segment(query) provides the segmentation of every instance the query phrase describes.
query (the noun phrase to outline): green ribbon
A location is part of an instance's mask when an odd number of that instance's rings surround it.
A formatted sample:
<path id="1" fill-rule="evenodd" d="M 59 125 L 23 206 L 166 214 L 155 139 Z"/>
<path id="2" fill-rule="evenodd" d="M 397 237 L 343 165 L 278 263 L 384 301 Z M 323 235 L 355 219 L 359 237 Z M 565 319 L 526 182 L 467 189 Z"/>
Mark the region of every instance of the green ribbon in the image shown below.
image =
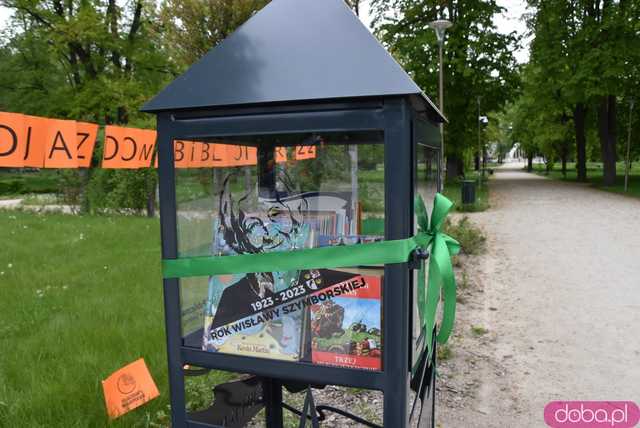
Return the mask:
<path id="1" fill-rule="evenodd" d="M 415 213 L 418 221 L 418 233 L 411 238 L 345 246 L 325 247 L 292 251 L 228 256 L 210 256 L 163 259 L 162 264 L 164 278 L 176 278 L 259 272 L 279 272 L 295 270 L 348 267 L 370 265 L 406 263 L 417 248 L 427 252 L 430 248 L 429 267 L 429 280 L 426 285 L 424 260 L 421 261 L 418 279 L 418 301 L 419 315 L 427 349 L 431 353 L 431 341 L 441 289 L 444 297 L 443 317 L 436 339 L 440 343 L 446 342 L 452 330 L 455 317 L 456 293 L 456 285 L 451 256 L 457 254 L 460 248 L 458 242 L 440 230 L 448 213 L 453 206 L 453 202 L 437 192 L 435 197 L 430 223 L 422 197 L 417 194 L 414 204 Z"/>
<path id="2" fill-rule="evenodd" d="M 429 260 L 429 280 L 425 287 L 424 261 L 422 261 L 418 277 L 418 308 L 429 359 L 432 351 L 431 346 L 438 304 L 441 290 L 443 291 L 444 302 L 442 319 L 436 339 L 441 344 L 446 343 L 454 326 L 456 303 L 456 284 L 451 257 L 459 253 L 460 245 L 456 240 L 442 232 L 441 228 L 447 215 L 453 206 L 452 201 L 437 192 L 435 197 L 430 223 L 428 218 L 422 198 L 418 195 L 415 201 L 414 207 L 418 222 L 418 232 L 417 236 L 424 235 L 428 236 L 431 247 L 431 252 Z"/>

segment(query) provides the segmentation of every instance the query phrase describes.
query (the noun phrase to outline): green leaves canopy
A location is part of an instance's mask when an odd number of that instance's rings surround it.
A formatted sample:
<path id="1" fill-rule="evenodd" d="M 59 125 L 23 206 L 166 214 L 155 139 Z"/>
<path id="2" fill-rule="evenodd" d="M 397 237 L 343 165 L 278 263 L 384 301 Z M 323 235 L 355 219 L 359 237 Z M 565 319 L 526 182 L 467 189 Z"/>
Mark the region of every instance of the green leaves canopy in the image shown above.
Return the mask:
<path id="1" fill-rule="evenodd" d="M 462 157 L 465 153 L 475 150 L 477 139 L 477 97 L 481 97 L 481 114 L 500 109 L 515 94 L 518 87 L 518 68 L 513 53 L 520 41 L 515 33 L 501 34 L 494 24 L 494 17 L 504 10 L 493 0 L 488 1 L 472 0 L 453 0 L 446 2 L 431 0 L 373 0 L 372 5 L 375 17 L 374 26 L 379 38 L 432 99 L 437 99 L 438 89 L 438 46 L 434 31 L 428 25 L 429 21 L 445 17 L 453 22 L 453 26 L 447 30 L 444 51 L 444 112 L 451 122 L 445 126 L 445 146 L 449 157 Z"/>

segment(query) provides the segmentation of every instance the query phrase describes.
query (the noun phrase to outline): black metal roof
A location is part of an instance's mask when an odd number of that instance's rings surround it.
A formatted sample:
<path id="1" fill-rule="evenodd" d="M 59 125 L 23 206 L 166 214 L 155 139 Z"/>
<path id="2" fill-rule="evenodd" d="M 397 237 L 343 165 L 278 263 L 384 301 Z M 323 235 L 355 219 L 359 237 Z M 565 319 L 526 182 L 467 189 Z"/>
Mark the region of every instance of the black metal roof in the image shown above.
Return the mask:
<path id="1" fill-rule="evenodd" d="M 244 24 L 143 106 L 142 111 L 151 112 L 171 110 L 243 105 L 261 103 L 290 102 L 361 97 L 401 95 L 411 96 L 414 107 L 420 110 L 429 110 L 438 117 L 442 115 L 416 84 L 346 5 L 344 0 L 273 0 Z"/>

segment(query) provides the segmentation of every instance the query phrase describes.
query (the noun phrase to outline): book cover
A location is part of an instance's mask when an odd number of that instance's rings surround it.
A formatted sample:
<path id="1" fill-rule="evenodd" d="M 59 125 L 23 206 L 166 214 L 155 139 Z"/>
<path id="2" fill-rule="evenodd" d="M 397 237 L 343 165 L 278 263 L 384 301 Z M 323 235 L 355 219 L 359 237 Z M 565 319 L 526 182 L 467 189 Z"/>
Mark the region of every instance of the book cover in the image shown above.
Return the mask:
<path id="1" fill-rule="evenodd" d="M 315 294 L 322 300 L 311 307 L 311 345 L 312 362 L 318 364 L 370 370 L 382 370 L 381 306 L 381 275 L 357 275 L 349 280 Z"/>

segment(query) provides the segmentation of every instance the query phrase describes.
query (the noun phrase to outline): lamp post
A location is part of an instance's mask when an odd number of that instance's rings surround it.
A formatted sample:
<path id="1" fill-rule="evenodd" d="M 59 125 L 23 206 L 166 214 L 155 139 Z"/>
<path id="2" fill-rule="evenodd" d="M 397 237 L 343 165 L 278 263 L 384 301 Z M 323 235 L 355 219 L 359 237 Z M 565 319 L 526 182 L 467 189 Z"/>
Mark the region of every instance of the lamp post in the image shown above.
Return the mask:
<path id="1" fill-rule="evenodd" d="M 449 20 L 436 20 L 429 23 L 430 27 L 435 30 L 439 48 L 439 110 L 444 116 L 444 112 L 443 105 L 444 107 L 443 88 L 443 48 L 445 31 L 453 25 Z M 440 169 L 442 177 L 439 184 L 439 191 L 442 191 L 444 178 L 445 165 L 444 158 L 445 160 L 444 145 L 444 134 L 443 123 L 440 123 L 441 148 L 440 159 Z"/>
<path id="2" fill-rule="evenodd" d="M 478 147 L 478 174 L 481 175 L 482 165 L 482 156 L 481 133 L 481 118 L 480 114 L 481 96 L 477 96 L 477 125 Z M 480 185 L 482 180 L 480 178 Z"/>

